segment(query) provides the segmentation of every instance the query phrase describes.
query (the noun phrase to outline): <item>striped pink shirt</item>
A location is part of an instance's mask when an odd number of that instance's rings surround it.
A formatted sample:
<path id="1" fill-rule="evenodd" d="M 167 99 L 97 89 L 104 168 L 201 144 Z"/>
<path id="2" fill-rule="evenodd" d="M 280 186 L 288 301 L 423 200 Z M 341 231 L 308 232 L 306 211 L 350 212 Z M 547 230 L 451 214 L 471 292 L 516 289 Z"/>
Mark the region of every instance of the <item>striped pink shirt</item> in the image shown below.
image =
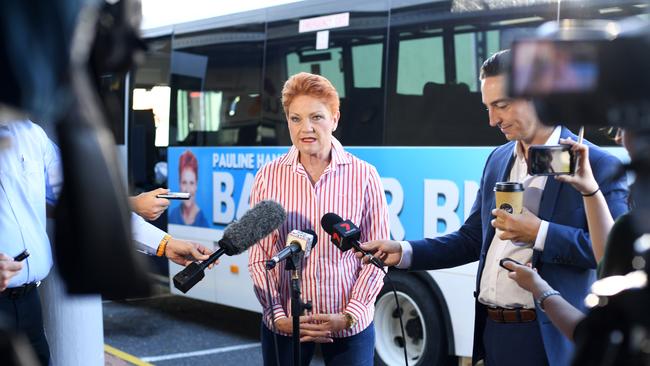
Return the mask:
<path id="1" fill-rule="evenodd" d="M 270 319 L 271 307 L 267 300 L 266 283 L 264 262 L 285 247 L 287 234 L 292 230 L 314 229 L 318 236 L 318 242 L 308 257 L 302 260 L 301 296 L 303 301 L 311 301 L 313 308 L 311 313 L 332 314 L 349 312 L 359 321 L 353 328 L 334 333 L 333 337 L 348 337 L 363 331 L 373 320 L 375 298 L 382 287 L 384 274 L 373 265 L 362 265 L 351 250 L 343 253 L 331 243 L 329 235 L 321 228 L 320 221 L 324 214 L 332 212 L 358 225 L 361 232 L 360 242 L 389 239 L 388 212 L 383 187 L 376 169 L 371 165 L 344 151 L 339 141 L 332 137 L 332 156 L 330 164 L 316 183 L 312 185 L 304 168 L 298 159 L 298 151 L 295 146 L 286 154 L 262 167 L 256 175 L 251 194 L 251 207 L 262 200 L 269 199 L 279 202 L 287 212 L 287 220 L 279 229 L 252 247 L 249 254 L 249 269 L 255 288 L 256 295 L 264 309 L 264 323 L 271 329 Z M 290 272 L 285 270 L 283 262 L 269 273 L 271 291 L 273 321 L 290 315 Z"/>

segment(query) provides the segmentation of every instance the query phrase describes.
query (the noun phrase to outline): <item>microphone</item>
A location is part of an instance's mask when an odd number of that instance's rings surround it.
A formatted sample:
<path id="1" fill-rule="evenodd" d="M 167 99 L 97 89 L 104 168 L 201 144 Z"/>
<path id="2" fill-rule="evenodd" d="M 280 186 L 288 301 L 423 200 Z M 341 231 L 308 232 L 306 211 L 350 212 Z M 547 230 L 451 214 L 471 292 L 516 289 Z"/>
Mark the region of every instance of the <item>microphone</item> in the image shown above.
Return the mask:
<path id="1" fill-rule="evenodd" d="M 321 226 L 327 233 L 331 235 L 331 242 L 342 251 L 346 251 L 352 248 L 364 254 L 372 264 L 383 270 L 384 264 L 381 260 L 373 256 L 369 253 L 361 248 L 358 240 L 361 234 L 359 228 L 349 220 L 344 220 L 339 216 L 333 213 L 326 213 L 321 220 Z"/>
<path id="2" fill-rule="evenodd" d="M 287 246 L 266 262 L 265 266 L 267 270 L 273 269 L 278 263 L 296 254 L 304 252 L 303 258 L 309 256 L 310 251 L 317 244 L 317 234 L 313 231 L 308 229 L 303 231 L 297 230 L 292 230 L 287 237 Z"/>
<path id="3" fill-rule="evenodd" d="M 286 212 L 280 204 L 270 200 L 266 200 L 260 202 L 244 214 L 239 221 L 232 223 L 225 228 L 222 239 L 218 242 L 220 248 L 216 252 L 212 253 L 207 260 L 200 262 L 193 262 L 180 272 L 174 276 L 173 281 L 175 287 L 184 293 L 188 291 L 197 283 L 204 278 L 204 270 L 212 263 L 224 254 L 231 256 L 239 254 L 243 252 L 282 225 L 286 218 Z"/>

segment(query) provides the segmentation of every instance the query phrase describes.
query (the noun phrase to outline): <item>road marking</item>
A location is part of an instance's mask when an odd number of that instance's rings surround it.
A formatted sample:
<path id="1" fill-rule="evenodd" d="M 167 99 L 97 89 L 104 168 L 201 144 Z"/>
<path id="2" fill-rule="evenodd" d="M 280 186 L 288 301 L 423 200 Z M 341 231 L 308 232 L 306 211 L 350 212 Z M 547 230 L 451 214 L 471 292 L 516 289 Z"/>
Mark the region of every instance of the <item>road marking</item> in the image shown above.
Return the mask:
<path id="1" fill-rule="evenodd" d="M 137 357 L 127 353 L 105 344 L 104 347 L 105 352 L 137 366 L 155 366 Z"/>
<path id="2" fill-rule="evenodd" d="M 228 352 L 247 349 L 260 347 L 262 343 L 254 343 L 241 345 L 224 347 L 204 350 L 198 351 L 165 355 L 157 356 L 141 357 L 141 360 L 148 362 L 154 362 L 170 360 L 174 359 L 185 358 L 215 354 Z"/>

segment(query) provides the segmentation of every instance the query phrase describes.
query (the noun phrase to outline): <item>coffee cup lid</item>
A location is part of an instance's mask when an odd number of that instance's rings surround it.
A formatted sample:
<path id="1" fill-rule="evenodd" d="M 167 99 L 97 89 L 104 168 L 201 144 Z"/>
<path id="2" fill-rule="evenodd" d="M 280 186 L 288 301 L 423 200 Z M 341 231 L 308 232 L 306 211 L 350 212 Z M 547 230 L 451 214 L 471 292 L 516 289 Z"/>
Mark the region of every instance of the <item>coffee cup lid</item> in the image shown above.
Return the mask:
<path id="1" fill-rule="evenodd" d="M 506 192 L 520 192 L 524 191 L 524 188 L 522 183 L 514 182 L 497 182 L 494 189 L 495 191 Z"/>

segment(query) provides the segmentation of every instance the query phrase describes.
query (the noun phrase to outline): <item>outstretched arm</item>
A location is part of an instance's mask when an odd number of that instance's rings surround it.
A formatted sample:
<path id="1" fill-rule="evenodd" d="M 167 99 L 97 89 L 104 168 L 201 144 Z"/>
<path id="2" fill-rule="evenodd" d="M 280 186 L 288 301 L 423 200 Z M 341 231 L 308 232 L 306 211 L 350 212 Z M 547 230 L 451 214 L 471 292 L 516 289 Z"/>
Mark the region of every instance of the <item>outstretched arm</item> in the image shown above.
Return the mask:
<path id="1" fill-rule="evenodd" d="M 570 139 L 561 139 L 560 143 L 570 145 L 573 152 L 576 157 L 576 170 L 574 175 L 562 175 L 554 177 L 559 181 L 571 184 L 575 189 L 583 195 L 583 199 L 592 246 L 596 261 L 599 262 L 603 256 L 608 235 L 614 223 L 613 218 L 604 195 L 600 188 L 598 183 L 594 177 L 589 159 L 589 149 L 587 145 L 575 142 Z"/>
<path id="2" fill-rule="evenodd" d="M 545 296 L 540 304 L 551 321 L 568 339 L 573 340 L 573 336 L 576 326 L 585 316 L 585 315 L 564 299 L 559 293 L 546 297 L 553 289 L 530 265 L 520 265 L 510 261 L 505 261 L 504 266 L 512 271 L 507 275 L 512 279 L 522 288 L 532 293 L 537 303 L 541 296 Z"/>

